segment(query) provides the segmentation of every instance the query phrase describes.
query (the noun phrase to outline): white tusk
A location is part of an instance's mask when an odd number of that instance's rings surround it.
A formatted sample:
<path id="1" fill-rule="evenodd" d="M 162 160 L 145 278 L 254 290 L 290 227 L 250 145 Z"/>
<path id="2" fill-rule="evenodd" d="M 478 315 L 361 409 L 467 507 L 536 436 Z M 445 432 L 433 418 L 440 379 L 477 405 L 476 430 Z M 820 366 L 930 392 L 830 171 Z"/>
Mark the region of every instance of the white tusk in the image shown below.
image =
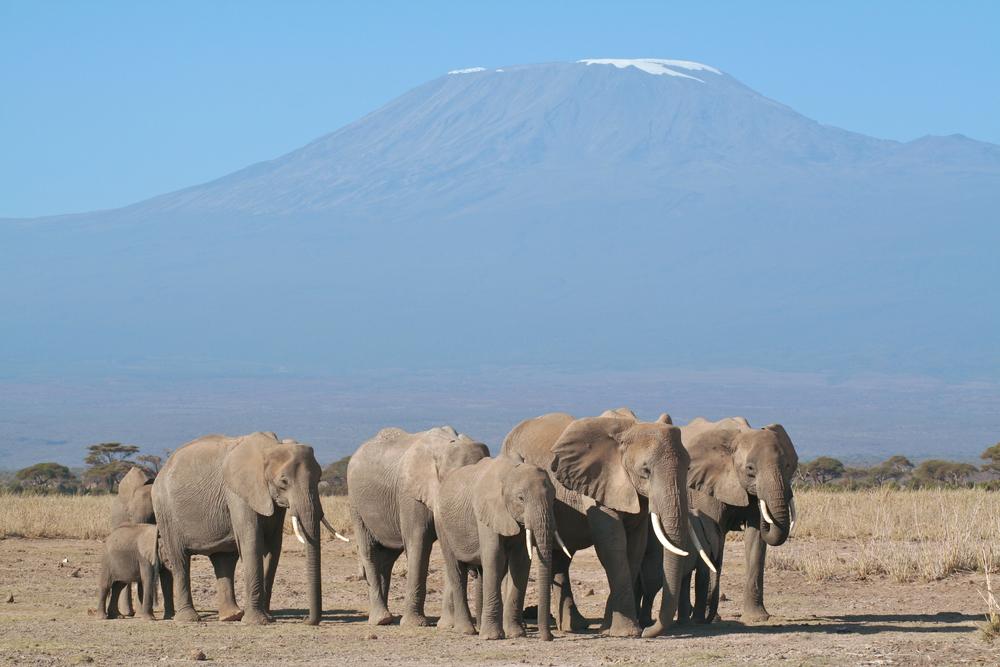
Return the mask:
<path id="1" fill-rule="evenodd" d="M 672 553 L 678 556 L 685 557 L 689 555 L 689 553 L 677 547 L 671 543 L 664 533 L 658 516 L 656 513 L 651 513 L 650 516 L 655 535 L 663 547 Z"/>
<path id="2" fill-rule="evenodd" d="M 555 538 L 558 544 L 568 558 L 572 559 L 572 553 L 568 549 L 562 539 L 558 532 L 559 531 L 554 531 Z"/>
<path id="3" fill-rule="evenodd" d="M 324 516 L 320 519 L 323 524 L 336 538 L 345 542 L 350 542 L 350 539 L 336 531 Z"/>
<path id="4" fill-rule="evenodd" d="M 695 548 L 698 552 L 700 556 L 712 573 L 717 573 L 717 569 L 712 562 L 698 538 L 696 532 L 693 527 L 689 523 L 689 533 Z"/>
<path id="5" fill-rule="evenodd" d="M 292 526 L 294 531 L 297 538 L 301 543 L 306 544 L 306 541 L 300 529 L 298 520 L 296 515 L 292 515 Z"/>
<path id="6" fill-rule="evenodd" d="M 796 510 L 794 498 L 793 496 L 789 501 L 790 521 L 789 536 L 794 529 L 796 522 L 797 515 Z"/>
<path id="7" fill-rule="evenodd" d="M 525 536 L 526 534 L 526 543 L 529 560 L 532 560 L 532 552 L 533 548 L 532 539 L 532 532 L 530 529 L 526 529 Z"/>
<path id="8" fill-rule="evenodd" d="M 764 520 L 768 523 L 772 525 L 776 525 L 776 523 L 771 516 L 768 511 L 766 503 L 763 499 L 759 499 L 759 505 L 761 514 Z"/>

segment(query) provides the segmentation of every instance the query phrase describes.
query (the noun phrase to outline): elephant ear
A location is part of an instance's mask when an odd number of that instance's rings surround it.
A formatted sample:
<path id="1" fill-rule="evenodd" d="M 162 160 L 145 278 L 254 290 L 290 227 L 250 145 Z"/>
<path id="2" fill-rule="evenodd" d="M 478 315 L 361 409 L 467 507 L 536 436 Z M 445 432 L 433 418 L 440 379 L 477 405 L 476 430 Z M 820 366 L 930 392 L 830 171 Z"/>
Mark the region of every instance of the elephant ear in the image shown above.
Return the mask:
<path id="1" fill-rule="evenodd" d="M 666 424 L 667 425 L 673 425 L 673 421 L 671 417 L 668 413 L 663 413 L 657 418 L 656 423 Z"/>
<path id="2" fill-rule="evenodd" d="M 690 457 L 690 464 L 688 472 L 688 484 L 690 488 L 699 490 L 727 504 L 734 506 L 746 506 L 750 503 L 748 495 L 741 483 L 734 462 L 733 439 L 739 432 L 723 429 L 714 429 L 694 437 L 686 447 Z"/>
<path id="3" fill-rule="evenodd" d="M 611 410 L 606 410 L 598 417 L 605 418 L 610 418 L 625 419 L 633 421 L 633 422 L 638 421 L 638 418 L 632 410 L 626 407 L 622 407 Z"/>
<path id="4" fill-rule="evenodd" d="M 226 486 L 249 505 L 256 513 L 266 517 L 274 514 L 274 506 L 265 476 L 265 447 L 267 443 L 266 434 L 264 438 L 250 436 L 240 439 L 237 445 L 230 450 L 223 463 L 223 476 Z"/>
<path id="5" fill-rule="evenodd" d="M 122 479 L 119 484 L 118 490 L 118 494 L 123 502 L 127 504 L 129 500 L 137 490 L 148 482 L 146 474 L 139 468 L 134 466 L 129 471 Z"/>
<path id="6" fill-rule="evenodd" d="M 565 429 L 552 449 L 553 457 L 551 469 L 559 482 L 570 489 L 595 499 L 600 504 L 622 512 L 638 513 L 640 509 L 638 494 L 623 464 L 620 437 L 634 423 L 621 418 L 607 418 L 600 417 L 575 420 Z"/>
<path id="7" fill-rule="evenodd" d="M 520 464 L 509 458 L 501 457 L 494 459 L 484 459 L 475 465 L 485 468 L 477 478 L 478 483 L 473 491 L 473 507 L 477 520 L 499 535 L 508 536 L 515 536 L 521 531 L 521 527 L 507 508 L 503 492 L 505 478 Z"/>

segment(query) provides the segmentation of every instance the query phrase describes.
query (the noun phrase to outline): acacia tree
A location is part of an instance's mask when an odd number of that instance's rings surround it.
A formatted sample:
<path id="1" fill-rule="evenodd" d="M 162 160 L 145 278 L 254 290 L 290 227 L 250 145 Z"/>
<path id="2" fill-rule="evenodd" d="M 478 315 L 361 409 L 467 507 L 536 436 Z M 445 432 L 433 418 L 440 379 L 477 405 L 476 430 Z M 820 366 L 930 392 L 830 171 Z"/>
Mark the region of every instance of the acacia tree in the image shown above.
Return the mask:
<path id="1" fill-rule="evenodd" d="M 72 492 L 76 485 L 76 479 L 68 467 L 54 462 L 46 462 L 37 464 L 18 470 L 15 474 L 15 479 L 22 490 L 49 492 Z"/>
<path id="2" fill-rule="evenodd" d="M 139 467 L 143 468 L 150 476 L 155 477 L 160 471 L 163 462 L 162 457 L 154 455 L 144 454 L 136 457 L 136 461 L 140 464 Z"/>
<path id="3" fill-rule="evenodd" d="M 139 447 L 132 445 L 124 445 L 120 443 L 110 442 L 88 446 L 88 453 L 84 460 L 88 467 L 83 476 L 84 483 L 91 488 L 98 488 L 110 493 L 121 479 L 131 468 L 135 464 L 128 459 L 139 451 Z"/>
<path id="4" fill-rule="evenodd" d="M 1000 441 L 992 446 L 983 451 L 980 458 L 988 461 L 980 467 L 983 471 L 995 473 L 1000 473 Z"/>
<path id="5" fill-rule="evenodd" d="M 953 486 L 960 486 L 968 484 L 970 478 L 977 470 L 976 466 L 966 463 L 932 459 L 923 462 L 914 470 L 914 477 L 922 483 L 930 485 L 936 484 L 947 484 Z"/>
<path id="6" fill-rule="evenodd" d="M 899 482 L 914 469 L 914 465 L 905 456 L 895 455 L 883 462 L 871 468 L 870 472 L 872 479 L 877 485 L 881 485 L 889 481 Z"/>
<path id="7" fill-rule="evenodd" d="M 799 466 L 799 474 L 807 481 L 813 484 L 821 485 L 840 477 L 845 473 L 845 466 L 840 460 L 830 457 L 822 456 Z"/>

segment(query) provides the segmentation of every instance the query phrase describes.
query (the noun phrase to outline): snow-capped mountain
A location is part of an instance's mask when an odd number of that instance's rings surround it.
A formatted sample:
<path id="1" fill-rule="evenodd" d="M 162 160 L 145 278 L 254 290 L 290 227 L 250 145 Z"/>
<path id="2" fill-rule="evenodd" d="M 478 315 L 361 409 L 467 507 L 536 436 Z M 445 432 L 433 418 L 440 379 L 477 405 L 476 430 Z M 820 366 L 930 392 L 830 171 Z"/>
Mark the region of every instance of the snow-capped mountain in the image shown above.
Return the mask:
<path id="1" fill-rule="evenodd" d="M 6 312 L 0 334 L 0 361 L 14 368 L 131 365 L 187 369 L 321 369 L 499 364 L 744 366 L 975 375 L 1000 370 L 997 330 L 1000 311 L 992 286 L 1000 283 L 995 255 L 1000 241 L 1000 147 L 957 136 L 892 142 L 818 124 L 706 64 L 664 59 L 586 59 L 578 62 L 496 67 L 461 67 L 415 88 L 368 115 L 293 152 L 212 181 L 113 211 L 0 224 L 0 299 Z"/>

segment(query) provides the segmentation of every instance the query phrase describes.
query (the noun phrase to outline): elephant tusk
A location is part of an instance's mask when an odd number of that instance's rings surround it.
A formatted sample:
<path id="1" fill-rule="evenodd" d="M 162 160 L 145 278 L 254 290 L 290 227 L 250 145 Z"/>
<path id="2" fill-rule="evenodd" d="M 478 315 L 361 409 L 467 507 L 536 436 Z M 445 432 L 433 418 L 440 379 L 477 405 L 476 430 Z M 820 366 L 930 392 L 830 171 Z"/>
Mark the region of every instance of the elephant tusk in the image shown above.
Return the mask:
<path id="1" fill-rule="evenodd" d="M 297 538 L 302 544 L 306 544 L 306 541 L 301 531 L 298 520 L 296 515 L 292 515 L 292 526 L 295 534 Z"/>
<path id="2" fill-rule="evenodd" d="M 350 542 L 350 539 L 336 531 L 324 516 L 321 519 L 322 524 L 338 539 L 345 542 Z"/>
<path id="3" fill-rule="evenodd" d="M 530 562 L 532 559 L 533 544 L 532 541 L 532 532 L 530 529 L 526 529 L 525 536 L 526 534 L 526 543 L 529 560 Z"/>
<path id="4" fill-rule="evenodd" d="M 794 498 L 793 496 L 789 501 L 790 521 L 789 536 L 794 529 L 796 522 L 797 516 Z"/>
<path id="5" fill-rule="evenodd" d="M 761 514 L 763 518 L 767 523 L 772 525 L 776 525 L 776 523 L 773 519 L 768 510 L 765 502 L 763 499 L 759 499 L 759 506 Z"/>
<path id="6" fill-rule="evenodd" d="M 717 569 L 708 556 L 703 546 L 697 536 L 697 534 L 693 526 L 689 523 L 688 527 L 689 529 L 689 534 L 696 549 L 702 559 L 711 571 L 713 573 L 717 574 Z"/>
<path id="7" fill-rule="evenodd" d="M 672 544 L 664 533 L 658 516 L 655 512 L 650 514 L 650 517 L 655 535 L 663 547 L 672 553 L 678 556 L 685 557 L 689 555 L 689 553 Z"/>
<path id="8" fill-rule="evenodd" d="M 573 556 L 566 546 L 558 532 L 559 531 L 554 531 L 555 538 L 558 544 L 568 558 L 572 559 Z"/>

